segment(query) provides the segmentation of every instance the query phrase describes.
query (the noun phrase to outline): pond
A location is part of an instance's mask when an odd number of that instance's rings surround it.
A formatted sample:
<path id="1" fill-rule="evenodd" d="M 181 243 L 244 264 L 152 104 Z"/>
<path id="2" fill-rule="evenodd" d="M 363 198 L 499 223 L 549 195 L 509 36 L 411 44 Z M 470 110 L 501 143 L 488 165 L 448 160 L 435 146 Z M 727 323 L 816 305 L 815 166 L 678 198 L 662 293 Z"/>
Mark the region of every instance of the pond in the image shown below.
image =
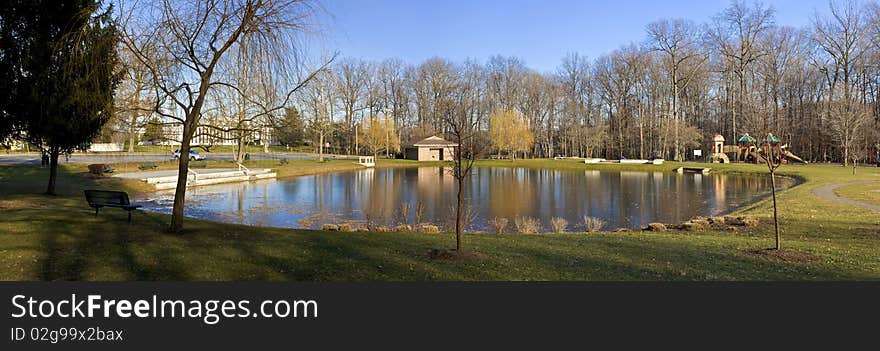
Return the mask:
<path id="1" fill-rule="evenodd" d="M 637 172 L 554 170 L 515 168 L 476 168 L 466 181 L 465 194 L 475 215 L 470 231 L 487 231 L 489 218 L 504 217 L 512 224 L 515 216 L 537 217 L 547 231 L 552 217 L 563 217 L 570 223 L 569 230 L 583 230 L 583 215 L 598 217 L 606 222 L 605 229 L 642 227 L 651 222 L 676 223 L 698 216 L 721 215 L 768 195 L 770 191 L 770 176 L 759 174 L 679 174 L 672 172 Z M 422 221 L 442 225 L 449 222 L 454 213 L 456 182 L 446 168 L 434 167 L 414 168 L 382 168 L 296 177 L 287 179 L 225 184 L 199 187 L 188 189 L 186 216 L 239 224 L 296 228 L 319 228 L 326 223 L 366 223 L 394 225 L 403 222 L 401 206 L 409 206 L 408 223 L 416 220 L 416 208 L 422 207 Z M 163 191 L 144 199 L 148 210 L 170 213 L 173 191 Z M 781 178 L 776 181 L 781 189 L 794 185 L 794 179 Z"/>

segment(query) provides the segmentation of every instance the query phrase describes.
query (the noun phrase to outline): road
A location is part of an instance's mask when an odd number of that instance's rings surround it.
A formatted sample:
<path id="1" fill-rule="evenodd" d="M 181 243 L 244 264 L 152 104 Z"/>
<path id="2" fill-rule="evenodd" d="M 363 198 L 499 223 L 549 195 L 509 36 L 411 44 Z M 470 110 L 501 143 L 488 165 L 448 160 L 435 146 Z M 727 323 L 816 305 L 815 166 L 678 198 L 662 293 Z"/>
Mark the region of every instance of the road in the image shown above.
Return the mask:
<path id="1" fill-rule="evenodd" d="M 75 153 L 67 157 L 61 156 L 58 163 L 111 163 L 134 162 L 158 162 L 171 160 L 170 153 Z M 0 164 L 23 164 L 40 165 L 40 154 L 36 153 L 21 153 L 11 154 L 0 154 Z M 316 159 L 317 155 L 298 153 L 271 153 L 267 154 L 259 153 L 252 153 L 249 157 L 253 160 L 277 160 L 286 158 L 291 160 L 300 159 Z M 233 160 L 233 153 L 201 153 L 209 160 L 222 160 L 229 161 Z"/>

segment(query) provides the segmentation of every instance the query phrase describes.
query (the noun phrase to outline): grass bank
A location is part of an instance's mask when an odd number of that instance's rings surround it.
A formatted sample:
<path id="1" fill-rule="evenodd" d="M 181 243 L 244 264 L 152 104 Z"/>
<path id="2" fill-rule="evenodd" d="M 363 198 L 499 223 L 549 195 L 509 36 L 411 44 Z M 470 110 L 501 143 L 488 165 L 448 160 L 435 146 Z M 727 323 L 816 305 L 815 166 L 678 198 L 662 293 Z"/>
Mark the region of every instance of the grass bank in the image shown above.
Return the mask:
<path id="1" fill-rule="evenodd" d="M 866 203 L 880 206 L 880 179 L 878 179 L 876 183 L 871 186 L 866 186 L 863 184 L 846 185 L 835 189 L 835 193 L 839 196 Z"/>
<path id="2" fill-rule="evenodd" d="M 486 259 L 471 261 L 433 261 L 426 256 L 429 249 L 453 246 L 452 235 L 388 233 L 344 233 L 241 226 L 190 219 L 182 236 L 163 232 L 169 217 L 153 213 L 136 213 L 133 226 L 126 223 L 124 211 L 109 209 L 96 218 L 80 196 L 83 188 L 119 189 L 133 192 L 150 191 L 138 182 L 108 178 L 92 179 L 84 175 L 85 165 L 64 166 L 58 187 L 63 195 L 54 197 L 36 195 L 45 189 L 46 169 L 28 166 L 0 166 L 0 280 L 448 280 L 749 280 L 880 279 L 880 214 L 817 197 L 811 190 L 826 184 L 854 181 L 880 180 L 880 170 L 864 168 L 855 175 L 843 167 L 818 165 L 781 167 L 781 173 L 802 179 L 804 183 L 779 194 L 783 245 L 818 257 L 818 261 L 803 263 L 779 261 L 749 254 L 749 250 L 772 247 L 772 230 L 767 224 L 741 232 L 716 231 L 652 233 L 644 232 L 581 234 L 504 235 L 466 234 L 463 246 L 486 254 Z M 658 166 L 624 165 L 588 165 L 568 160 L 481 161 L 482 166 L 572 169 L 641 170 L 669 171 L 682 164 L 670 163 Z M 359 168 L 351 161 L 293 161 L 283 166 L 274 161 L 253 161 L 248 166 L 276 168 L 282 177 Z M 737 212 L 763 218 L 771 215 L 769 201 L 764 199 Z M 715 172 L 763 172 L 761 165 L 712 165 Z M 380 166 L 408 167 L 418 165 L 412 161 L 380 161 Z M 866 182 L 854 191 L 867 192 L 877 187 Z"/>

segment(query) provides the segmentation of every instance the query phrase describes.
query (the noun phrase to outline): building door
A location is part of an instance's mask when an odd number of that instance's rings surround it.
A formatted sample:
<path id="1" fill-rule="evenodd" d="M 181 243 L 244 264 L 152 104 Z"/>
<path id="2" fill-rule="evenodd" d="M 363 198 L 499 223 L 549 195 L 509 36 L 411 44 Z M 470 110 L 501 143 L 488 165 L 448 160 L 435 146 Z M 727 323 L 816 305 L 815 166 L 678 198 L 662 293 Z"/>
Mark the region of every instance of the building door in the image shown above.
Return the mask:
<path id="1" fill-rule="evenodd" d="M 444 159 L 444 151 L 441 147 L 441 149 L 431 149 L 432 153 L 435 152 L 436 152 L 438 156 L 437 159 L 441 161 L 445 160 Z"/>

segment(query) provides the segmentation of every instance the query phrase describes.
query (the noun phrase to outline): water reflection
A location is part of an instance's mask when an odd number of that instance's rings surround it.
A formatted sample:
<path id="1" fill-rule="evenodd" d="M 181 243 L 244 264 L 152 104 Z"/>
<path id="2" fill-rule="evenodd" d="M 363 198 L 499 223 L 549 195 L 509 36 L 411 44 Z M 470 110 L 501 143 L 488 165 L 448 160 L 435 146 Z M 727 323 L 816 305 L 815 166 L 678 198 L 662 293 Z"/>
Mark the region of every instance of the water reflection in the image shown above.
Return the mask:
<path id="1" fill-rule="evenodd" d="M 572 224 L 571 230 L 581 229 L 583 215 L 603 218 L 610 228 L 643 226 L 650 222 L 680 222 L 696 216 L 708 216 L 722 214 L 769 193 L 770 180 L 766 175 L 726 174 L 682 174 L 655 172 L 629 172 L 571 171 L 513 168 L 474 168 L 473 175 L 465 182 L 465 193 L 477 214 L 473 229 L 485 230 L 487 220 L 493 217 L 531 216 L 539 218 L 546 227 L 552 217 L 564 217 Z M 420 168 L 365 169 L 360 171 L 306 176 L 283 180 L 272 180 L 201 187 L 190 189 L 186 215 L 233 223 L 285 227 L 317 228 L 323 224 L 345 221 L 368 221 L 391 224 L 415 221 L 415 204 L 424 204 L 423 220 L 438 223 L 446 222 L 452 214 L 450 210 L 456 199 L 456 181 L 447 168 L 424 167 Z M 153 210 L 170 213 L 172 191 L 156 194 L 147 207 Z M 404 219 L 400 209 L 402 204 L 410 204 L 409 218 Z M 780 179 L 782 188 L 794 185 L 791 179 Z"/>

